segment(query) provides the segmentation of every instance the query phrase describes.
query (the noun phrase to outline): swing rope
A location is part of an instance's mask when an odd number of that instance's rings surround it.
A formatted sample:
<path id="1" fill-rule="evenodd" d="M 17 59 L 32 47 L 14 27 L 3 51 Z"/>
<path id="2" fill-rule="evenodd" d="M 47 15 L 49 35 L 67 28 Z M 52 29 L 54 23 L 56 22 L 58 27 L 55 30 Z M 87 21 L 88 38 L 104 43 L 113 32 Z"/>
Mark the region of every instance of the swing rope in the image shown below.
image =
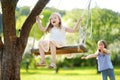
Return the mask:
<path id="1" fill-rule="evenodd" d="M 92 10 L 90 13 L 90 24 L 91 28 L 90 29 L 90 33 L 89 38 L 92 38 Z"/>
<path id="2" fill-rule="evenodd" d="M 32 49 L 34 49 L 34 47 L 36 36 L 36 28 L 34 26 L 33 31 L 34 31 L 33 38 Z"/>
<path id="3" fill-rule="evenodd" d="M 83 27 L 80 23 L 79 36 L 79 40 L 78 50 L 81 50 L 79 48 L 81 47 L 79 45 L 84 45 L 85 47 L 86 42 L 86 38 L 87 32 L 86 31 L 88 27 L 89 21 L 90 16 L 91 16 L 90 12 L 90 8 L 91 0 L 89 0 L 87 7 L 87 8 L 86 10 L 85 8 L 82 14 L 82 18 L 85 14 L 85 12 L 87 9 L 87 12 L 86 25 L 84 26 Z M 91 22 L 92 22 L 92 21 L 91 20 Z M 92 27 L 91 28 L 92 30 Z M 91 34 L 90 35 L 91 37 Z"/>

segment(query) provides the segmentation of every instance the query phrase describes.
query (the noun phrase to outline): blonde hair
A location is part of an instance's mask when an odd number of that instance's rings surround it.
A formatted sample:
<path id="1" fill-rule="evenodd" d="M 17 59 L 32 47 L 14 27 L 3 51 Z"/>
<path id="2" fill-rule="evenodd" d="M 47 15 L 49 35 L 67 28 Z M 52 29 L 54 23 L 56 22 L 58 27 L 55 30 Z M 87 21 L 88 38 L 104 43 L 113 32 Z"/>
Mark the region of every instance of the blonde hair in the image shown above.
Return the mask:
<path id="1" fill-rule="evenodd" d="M 49 19 L 50 20 L 51 20 L 51 18 L 53 15 L 57 15 L 59 19 L 60 22 L 59 23 L 58 29 L 59 27 L 61 30 L 62 25 L 62 21 L 61 16 L 59 13 L 55 12 L 53 13 L 52 13 Z M 52 26 L 51 21 L 49 21 L 48 25 L 47 26 L 46 32 L 48 32 L 53 28 L 53 24 Z"/>

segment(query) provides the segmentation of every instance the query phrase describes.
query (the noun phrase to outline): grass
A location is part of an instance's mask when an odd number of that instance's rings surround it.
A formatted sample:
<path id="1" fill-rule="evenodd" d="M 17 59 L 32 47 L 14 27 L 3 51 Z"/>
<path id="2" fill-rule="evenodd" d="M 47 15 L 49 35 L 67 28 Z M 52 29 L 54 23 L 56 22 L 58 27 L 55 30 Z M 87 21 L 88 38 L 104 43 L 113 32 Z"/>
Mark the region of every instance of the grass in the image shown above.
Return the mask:
<path id="1" fill-rule="evenodd" d="M 102 80 L 101 78 L 101 74 L 97 74 L 96 69 L 95 67 L 89 67 L 85 68 L 87 67 L 81 67 L 83 68 L 79 67 L 81 68 L 67 69 L 63 68 L 59 70 L 60 71 L 56 74 L 54 69 L 43 68 L 31 69 L 27 72 L 25 71 L 27 70 L 21 69 L 21 80 Z M 120 80 L 120 70 L 117 66 L 115 69 L 115 72 L 116 80 Z"/>

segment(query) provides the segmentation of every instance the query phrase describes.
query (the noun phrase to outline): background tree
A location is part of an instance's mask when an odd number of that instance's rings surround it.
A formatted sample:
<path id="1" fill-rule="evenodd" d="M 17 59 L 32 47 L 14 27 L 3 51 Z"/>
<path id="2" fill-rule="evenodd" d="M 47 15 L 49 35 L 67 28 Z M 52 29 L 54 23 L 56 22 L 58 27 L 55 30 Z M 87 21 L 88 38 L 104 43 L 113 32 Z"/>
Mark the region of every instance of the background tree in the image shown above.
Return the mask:
<path id="1" fill-rule="evenodd" d="M 0 37 L 0 46 L 2 46 L 2 48 L 0 50 L 0 74 L 1 72 L 0 79 L 3 80 L 20 80 L 20 61 L 21 63 L 23 53 L 26 46 L 29 34 L 33 24 L 34 24 L 36 20 L 35 19 L 36 16 L 39 15 L 39 14 L 48 2 L 50 0 L 38 0 L 37 4 L 35 6 L 21 27 L 20 35 L 19 38 L 16 34 L 16 24 L 15 11 L 18 0 L 1 0 L 2 10 L 2 17 L 3 31 L 3 35 L 4 39 L 3 43 L 1 39 Z M 3 47 L 2 45 L 3 44 Z"/>

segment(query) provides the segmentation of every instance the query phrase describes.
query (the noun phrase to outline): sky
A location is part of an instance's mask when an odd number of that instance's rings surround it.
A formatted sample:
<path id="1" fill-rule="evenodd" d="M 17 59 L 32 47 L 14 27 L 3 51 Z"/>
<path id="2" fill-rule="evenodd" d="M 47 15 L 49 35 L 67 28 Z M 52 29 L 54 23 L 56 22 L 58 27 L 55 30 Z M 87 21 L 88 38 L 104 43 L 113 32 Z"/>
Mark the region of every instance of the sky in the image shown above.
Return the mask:
<path id="1" fill-rule="evenodd" d="M 50 0 L 50 2 L 45 6 L 50 7 L 55 7 L 61 10 L 70 10 L 74 8 L 81 8 L 85 9 L 89 1 L 90 0 Z M 91 4 L 91 8 L 95 7 L 96 6 L 100 7 L 101 8 L 105 8 L 110 9 L 116 12 L 120 12 L 120 3 L 119 5 L 120 1 L 120 0 L 92 0 Z M 36 3 L 38 0 L 19 0 L 18 5 L 16 5 L 21 7 L 22 6 L 28 6 L 33 7 Z"/>

